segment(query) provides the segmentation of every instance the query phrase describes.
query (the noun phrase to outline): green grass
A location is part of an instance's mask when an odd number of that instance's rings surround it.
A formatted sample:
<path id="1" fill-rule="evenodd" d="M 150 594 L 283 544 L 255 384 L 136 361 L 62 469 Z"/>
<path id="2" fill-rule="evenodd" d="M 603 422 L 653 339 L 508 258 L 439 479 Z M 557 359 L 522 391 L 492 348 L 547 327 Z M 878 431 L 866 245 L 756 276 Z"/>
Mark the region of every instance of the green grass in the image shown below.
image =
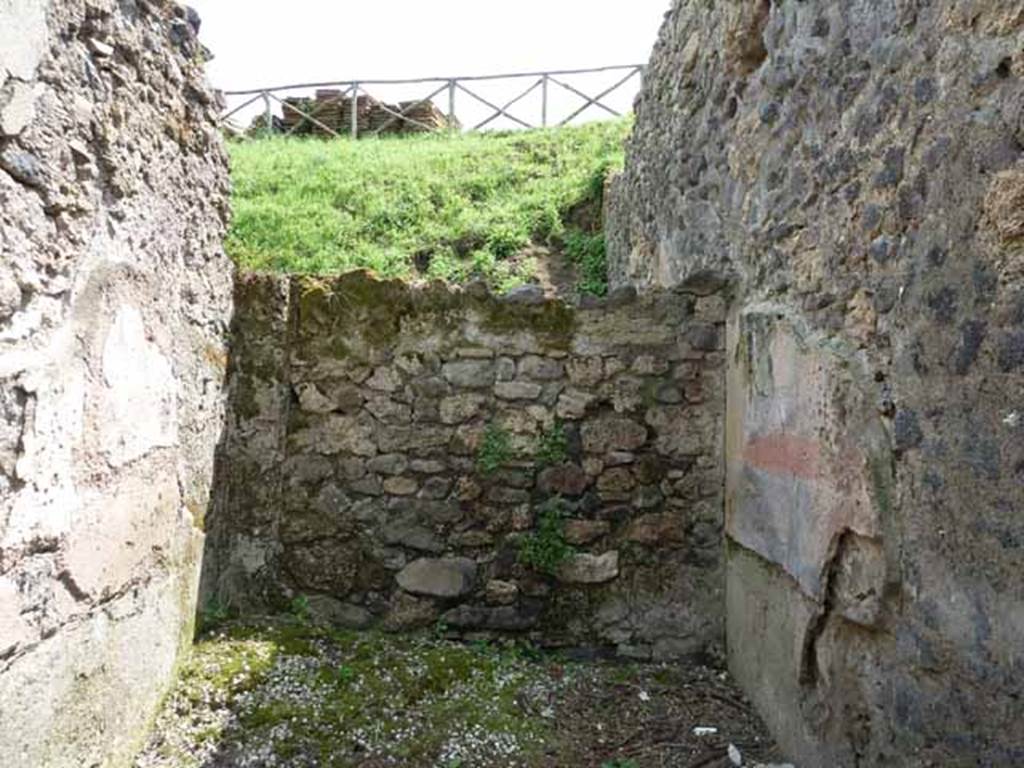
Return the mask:
<path id="1" fill-rule="evenodd" d="M 458 283 L 479 277 L 502 289 L 528 281 L 534 268 L 521 251 L 530 244 L 574 244 L 574 235 L 567 223 L 573 208 L 599 202 L 606 174 L 621 165 L 628 120 L 574 127 L 501 134 L 397 137 L 357 141 L 275 138 L 231 144 L 234 218 L 227 243 L 229 253 L 243 269 L 325 274 L 366 267 L 382 277 L 439 278 Z M 592 283 L 593 246 L 572 257 L 582 263 L 583 283 Z"/>

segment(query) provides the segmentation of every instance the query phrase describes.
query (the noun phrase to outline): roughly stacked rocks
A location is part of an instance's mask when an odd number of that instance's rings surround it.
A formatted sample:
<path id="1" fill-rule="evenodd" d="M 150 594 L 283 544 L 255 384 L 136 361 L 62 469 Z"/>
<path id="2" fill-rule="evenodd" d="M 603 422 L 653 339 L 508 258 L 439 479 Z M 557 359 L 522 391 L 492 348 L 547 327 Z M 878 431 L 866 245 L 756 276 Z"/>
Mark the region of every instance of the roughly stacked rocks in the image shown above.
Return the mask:
<path id="1" fill-rule="evenodd" d="M 636 299 L 630 292 L 583 309 L 545 300 L 528 289 L 500 299 L 479 288 L 413 287 L 354 274 L 318 283 L 297 278 L 250 277 L 238 283 L 231 399 L 236 407 L 221 463 L 225 496 L 211 523 L 214 555 L 205 585 L 225 603 L 242 607 L 305 595 L 316 612 L 342 624 L 402 629 L 436 624 L 461 634 L 524 632 L 545 643 L 614 647 L 635 656 L 674 657 L 703 650 L 721 639 L 722 591 L 720 561 L 721 514 L 722 298 L 683 292 Z M 524 542 L 537 541 L 553 503 L 561 509 L 557 538 L 564 555 L 544 569 L 523 561 Z"/>

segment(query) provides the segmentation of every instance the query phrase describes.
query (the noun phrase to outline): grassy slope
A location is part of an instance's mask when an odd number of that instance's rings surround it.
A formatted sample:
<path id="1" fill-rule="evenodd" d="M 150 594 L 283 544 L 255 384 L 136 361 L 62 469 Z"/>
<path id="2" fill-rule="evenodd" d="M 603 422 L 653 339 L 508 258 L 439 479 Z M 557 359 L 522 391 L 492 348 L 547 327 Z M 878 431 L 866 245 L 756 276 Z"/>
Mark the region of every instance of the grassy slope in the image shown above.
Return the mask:
<path id="1" fill-rule="evenodd" d="M 402 137 L 354 142 L 280 138 L 233 144 L 234 218 L 227 249 L 244 269 L 323 273 L 366 267 L 385 277 L 437 277 L 459 282 L 477 276 L 503 288 L 528 280 L 532 267 L 520 254 L 527 245 L 565 239 L 567 212 L 578 204 L 599 198 L 606 171 L 622 163 L 622 144 L 629 127 L 627 121 L 507 134 Z"/>

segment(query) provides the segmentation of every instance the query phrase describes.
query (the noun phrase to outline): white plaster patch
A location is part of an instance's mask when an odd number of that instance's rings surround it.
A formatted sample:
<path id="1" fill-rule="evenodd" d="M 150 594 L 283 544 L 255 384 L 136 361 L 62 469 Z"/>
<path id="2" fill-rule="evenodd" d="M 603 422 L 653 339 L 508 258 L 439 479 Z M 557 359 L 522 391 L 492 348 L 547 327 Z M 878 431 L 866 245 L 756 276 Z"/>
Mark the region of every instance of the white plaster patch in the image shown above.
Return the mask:
<path id="1" fill-rule="evenodd" d="M 100 422 L 100 443 L 109 463 L 116 468 L 146 454 L 154 448 L 174 446 L 178 440 L 177 409 L 177 385 L 170 362 L 153 342 L 147 339 L 141 313 L 133 306 L 121 306 L 104 344 L 103 359 L 103 374 L 107 387 L 103 394 Z"/>
<path id="2" fill-rule="evenodd" d="M 46 51 L 48 34 L 45 11 L 46 5 L 42 0 L 0 0 L 0 85 L 10 76 L 28 81 L 34 78 L 38 66 Z"/>
<path id="3" fill-rule="evenodd" d="M 131 236 L 119 221 L 105 213 L 96 226 L 90 248 L 90 257 L 95 259 L 96 263 L 119 264 L 137 263 L 141 257 L 135 250 L 135 244 Z"/>
<path id="4" fill-rule="evenodd" d="M 0 578 L 0 654 L 34 638 L 35 634 L 29 624 L 23 618 L 21 614 L 21 599 L 16 584 L 9 578 Z"/>
<path id="5" fill-rule="evenodd" d="M 3 546 L 12 546 L 35 537 L 57 537 L 67 532 L 80 504 L 72 473 L 74 449 L 80 444 L 83 432 L 85 389 L 84 375 L 80 369 L 67 365 L 62 368 L 46 367 L 25 375 L 21 385 L 34 396 L 34 409 L 24 431 L 22 454 L 16 465 L 16 475 L 26 483 L 26 488 L 15 496 L 11 514 L 1 542 Z M 61 349 L 66 334 L 58 334 L 51 349 Z"/>
<path id="6" fill-rule="evenodd" d="M 41 87 L 19 82 L 14 82 L 6 97 L 0 95 L 0 134 L 8 136 L 15 136 L 31 123 L 36 113 L 36 101 L 41 91 Z"/>
<path id="7" fill-rule="evenodd" d="M 134 478 L 123 485 L 112 498 L 109 493 L 99 493 L 89 504 L 89 508 L 74 525 L 63 562 L 79 590 L 95 598 L 116 592 L 134 577 L 144 575 L 153 552 L 161 552 L 166 557 L 172 554 L 172 541 L 180 503 L 176 478 L 169 476 L 141 479 Z"/>

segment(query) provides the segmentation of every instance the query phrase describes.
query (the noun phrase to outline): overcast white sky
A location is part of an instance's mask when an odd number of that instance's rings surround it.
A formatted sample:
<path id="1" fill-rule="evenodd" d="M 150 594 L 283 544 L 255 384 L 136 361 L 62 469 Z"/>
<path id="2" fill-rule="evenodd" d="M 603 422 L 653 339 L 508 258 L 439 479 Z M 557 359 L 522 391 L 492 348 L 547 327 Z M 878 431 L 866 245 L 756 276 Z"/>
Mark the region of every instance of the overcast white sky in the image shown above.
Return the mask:
<path id="1" fill-rule="evenodd" d="M 594 0 L 294 0 L 187 0 L 202 16 L 201 40 L 216 56 L 207 69 L 214 86 L 228 91 L 311 81 L 477 75 L 646 63 L 669 0 L 632 0 L 626 4 Z M 614 73 L 574 79 L 572 84 L 594 94 L 616 81 Z M 432 89 L 382 89 L 373 95 L 386 99 L 422 98 Z M 485 96 L 500 103 L 516 94 L 513 83 L 481 86 Z M 612 102 L 617 109 L 628 108 L 636 89 L 634 82 Z M 552 112 L 568 109 L 580 101 L 566 96 L 553 103 Z M 529 99 L 518 107 L 527 120 L 540 104 Z M 470 98 L 460 96 L 460 112 L 469 112 Z M 519 90 L 524 90 L 530 81 L 522 81 Z"/>

